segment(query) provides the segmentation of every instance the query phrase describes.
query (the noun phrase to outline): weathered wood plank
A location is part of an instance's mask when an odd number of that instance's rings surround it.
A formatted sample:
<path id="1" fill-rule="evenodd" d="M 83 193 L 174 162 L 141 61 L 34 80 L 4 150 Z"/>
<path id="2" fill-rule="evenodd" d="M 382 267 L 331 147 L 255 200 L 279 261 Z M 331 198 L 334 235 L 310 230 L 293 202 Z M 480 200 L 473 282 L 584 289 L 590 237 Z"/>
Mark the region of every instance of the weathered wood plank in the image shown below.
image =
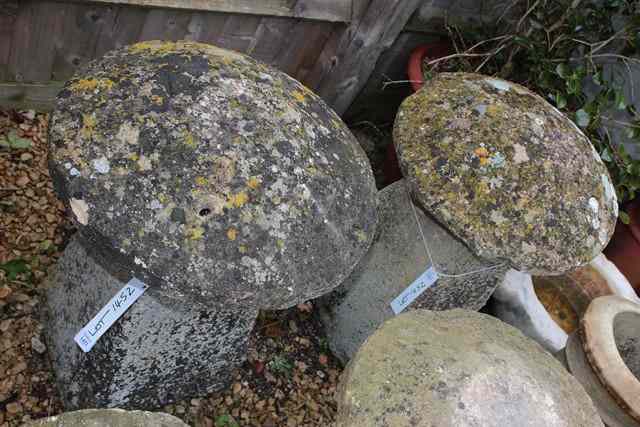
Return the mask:
<path id="1" fill-rule="evenodd" d="M 124 6 L 112 6 L 104 15 L 104 22 L 97 40 L 95 50 L 95 57 L 101 57 L 109 51 L 135 42 L 139 40 L 140 36 L 148 10 L 141 8 L 132 8 Z"/>
<path id="2" fill-rule="evenodd" d="M 259 28 L 260 23 L 262 18 L 257 16 L 246 16 L 234 14 L 229 16 L 225 23 L 223 30 L 220 36 L 215 40 L 214 44 L 224 48 L 247 54 L 251 54 L 257 43 L 256 32 Z"/>
<path id="3" fill-rule="evenodd" d="M 334 65 L 322 79 L 317 91 L 339 114 L 343 114 L 366 83 L 372 72 L 378 59 L 383 51 L 391 46 L 411 16 L 421 3 L 421 0 L 372 0 L 357 25 L 355 31 L 348 30 L 343 33 L 341 42 L 333 60 Z"/>
<path id="4" fill-rule="evenodd" d="M 34 109 L 40 111 L 47 111 L 52 109 L 54 104 L 56 95 L 63 86 L 63 82 L 50 82 L 45 84 L 0 83 L 0 107 L 8 108 L 27 109 Z"/>
<path id="5" fill-rule="evenodd" d="M 165 40 L 176 41 L 184 38 L 188 31 L 187 27 L 191 18 L 191 14 L 187 11 L 152 9 L 149 10 L 140 35 L 138 40 Z"/>
<path id="6" fill-rule="evenodd" d="M 227 20 L 230 15 L 222 13 L 193 12 L 188 27 L 188 33 L 185 35 L 185 39 L 206 43 L 215 44 L 215 43 L 222 33 Z"/>
<path id="7" fill-rule="evenodd" d="M 14 28 L 14 24 L 17 18 L 19 4 L 15 1 L 0 1 L 0 81 L 10 79 L 9 64 Z"/>
<path id="8" fill-rule="evenodd" d="M 66 0 L 84 3 L 94 2 L 103 3 L 120 4 L 132 6 L 154 7 L 170 9 L 180 9 L 260 15 L 291 17 L 334 22 L 349 22 L 351 14 L 351 0 L 226 0 Z"/>

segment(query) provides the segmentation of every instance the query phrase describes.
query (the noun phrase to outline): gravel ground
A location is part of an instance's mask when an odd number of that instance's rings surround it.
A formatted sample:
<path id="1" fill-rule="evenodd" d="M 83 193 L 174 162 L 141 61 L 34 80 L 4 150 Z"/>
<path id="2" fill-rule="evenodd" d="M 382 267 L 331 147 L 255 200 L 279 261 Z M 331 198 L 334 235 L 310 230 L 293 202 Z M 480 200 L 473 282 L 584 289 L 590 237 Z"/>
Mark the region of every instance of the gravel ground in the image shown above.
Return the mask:
<path id="1" fill-rule="evenodd" d="M 28 420 L 60 413 L 63 409 L 54 386 L 54 377 L 42 334 L 41 313 L 44 284 L 47 272 L 56 261 L 73 230 L 65 219 L 63 205 L 55 198 L 47 167 L 46 130 L 47 115 L 31 112 L 0 111 L 0 427 L 17 426 Z M 334 399 L 336 384 L 342 368 L 328 350 L 319 324 L 314 314 L 313 304 L 309 302 L 285 311 L 261 313 L 251 338 L 248 360 L 235 374 L 235 382 L 226 390 L 206 396 L 197 397 L 158 409 L 176 415 L 190 425 L 211 427 L 256 426 L 327 426 L 333 424 L 336 410 Z"/>

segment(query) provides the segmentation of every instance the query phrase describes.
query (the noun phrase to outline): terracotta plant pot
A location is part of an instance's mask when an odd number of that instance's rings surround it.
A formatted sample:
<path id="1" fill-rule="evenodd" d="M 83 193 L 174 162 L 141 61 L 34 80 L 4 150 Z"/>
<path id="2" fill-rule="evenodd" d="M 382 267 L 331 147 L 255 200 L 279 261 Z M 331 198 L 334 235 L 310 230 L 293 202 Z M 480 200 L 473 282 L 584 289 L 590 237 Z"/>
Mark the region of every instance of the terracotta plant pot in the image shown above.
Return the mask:
<path id="1" fill-rule="evenodd" d="M 451 50 L 451 46 L 445 42 L 437 42 L 418 46 L 413 50 L 409 58 L 407 72 L 410 83 L 414 92 L 418 91 L 424 84 L 422 65 L 425 58 L 435 59 L 449 54 Z M 385 184 L 388 185 L 403 178 L 397 159 L 394 145 L 392 143 L 388 146 L 385 161 L 383 167 L 385 178 Z"/>
<path id="2" fill-rule="evenodd" d="M 593 300 L 584 315 L 579 332 L 572 334 L 568 341 L 564 354 L 558 354 L 568 369 L 581 383 L 592 399 L 603 421 L 610 427 L 640 427 L 640 304 L 615 296 L 604 296 Z"/>
<path id="3" fill-rule="evenodd" d="M 636 197 L 625 209 L 630 218 L 630 224 L 624 224 L 622 221 L 618 220 L 612 239 L 604 252 L 611 261 L 615 263 L 618 268 L 626 277 L 638 295 L 640 295 L 640 199 Z"/>

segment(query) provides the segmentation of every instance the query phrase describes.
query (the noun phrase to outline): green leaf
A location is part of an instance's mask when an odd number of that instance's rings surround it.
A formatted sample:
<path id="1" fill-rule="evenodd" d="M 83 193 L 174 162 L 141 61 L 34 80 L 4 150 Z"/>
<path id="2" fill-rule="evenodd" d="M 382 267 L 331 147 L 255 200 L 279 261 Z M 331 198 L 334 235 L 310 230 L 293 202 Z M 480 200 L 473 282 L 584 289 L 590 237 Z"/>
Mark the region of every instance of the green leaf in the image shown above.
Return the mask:
<path id="1" fill-rule="evenodd" d="M 585 128 L 589 125 L 590 121 L 590 115 L 583 109 L 579 109 L 575 114 L 576 122 L 580 127 Z"/>
<path id="2" fill-rule="evenodd" d="M 628 214 L 625 211 L 621 210 L 620 210 L 618 215 L 621 221 L 625 224 L 629 224 L 630 222 L 630 218 Z"/>
<path id="3" fill-rule="evenodd" d="M 598 71 L 592 75 L 592 80 L 596 85 L 601 86 L 602 84 L 601 73 Z"/>
<path id="4" fill-rule="evenodd" d="M 561 93 L 557 93 L 555 97 L 555 103 L 558 109 L 562 109 L 566 107 L 567 103 L 566 97 L 562 94 Z"/>
<path id="5" fill-rule="evenodd" d="M 0 147 L 10 148 L 10 144 L 8 140 L 4 137 L 1 137 L 0 140 Z"/>
<path id="6" fill-rule="evenodd" d="M 557 75 L 564 79 L 568 76 L 569 72 L 569 68 L 565 63 L 561 63 L 557 65 L 555 70 Z"/>
<path id="7" fill-rule="evenodd" d="M 230 415 L 226 414 L 217 417 L 215 423 L 215 427 L 239 427 L 239 425 Z"/>
<path id="8" fill-rule="evenodd" d="M 5 271 L 7 275 L 7 279 L 11 281 L 16 280 L 17 276 L 20 274 L 29 272 L 29 268 L 28 264 L 25 260 L 21 259 L 15 259 L 3 264 L 0 264 L 0 269 Z"/>
<path id="9" fill-rule="evenodd" d="M 618 110 L 622 110 L 626 109 L 627 105 L 625 99 L 624 93 L 620 90 L 616 90 L 615 93 L 615 100 L 614 102 L 615 106 Z"/>
<path id="10" fill-rule="evenodd" d="M 606 162 L 610 162 L 613 160 L 610 152 L 608 148 L 606 148 L 601 152 L 600 156 L 602 160 Z"/>
<path id="11" fill-rule="evenodd" d="M 30 148 L 32 144 L 31 140 L 24 138 L 19 137 L 15 131 L 11 131 L 7 136 L 7 139 L 11 148 L 16 149 L 26 149 Z"/>

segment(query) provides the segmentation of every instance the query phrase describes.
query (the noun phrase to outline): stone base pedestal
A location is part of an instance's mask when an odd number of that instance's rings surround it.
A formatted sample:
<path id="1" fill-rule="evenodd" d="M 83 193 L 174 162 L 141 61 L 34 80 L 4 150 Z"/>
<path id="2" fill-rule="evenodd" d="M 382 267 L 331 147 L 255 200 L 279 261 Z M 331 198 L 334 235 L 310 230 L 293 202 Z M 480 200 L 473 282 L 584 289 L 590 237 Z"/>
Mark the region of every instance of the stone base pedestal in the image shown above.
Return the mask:
<path id="1" fill-rule="evenodd" d="M 215 309 L 188 300 L 178 301 L 166 298 L 158 287 L 150 287 L 98 341 L 89 352 L 84 353 L 74 341 L 74 337 L 126 283 L 112 276 L 89 255 L 78 239 L 72 239 L 52 276 L 47 294 L 48 316 L 47 322 L 49 346 L 60 392 L 66 409 L 113 407 L 144 409 L 156 408 L 177 400 L 206 394 L 226 386 L 234 369 L 244 361 L 248 338 L 257 314 L 257 309 L 250 307 Z"/>

